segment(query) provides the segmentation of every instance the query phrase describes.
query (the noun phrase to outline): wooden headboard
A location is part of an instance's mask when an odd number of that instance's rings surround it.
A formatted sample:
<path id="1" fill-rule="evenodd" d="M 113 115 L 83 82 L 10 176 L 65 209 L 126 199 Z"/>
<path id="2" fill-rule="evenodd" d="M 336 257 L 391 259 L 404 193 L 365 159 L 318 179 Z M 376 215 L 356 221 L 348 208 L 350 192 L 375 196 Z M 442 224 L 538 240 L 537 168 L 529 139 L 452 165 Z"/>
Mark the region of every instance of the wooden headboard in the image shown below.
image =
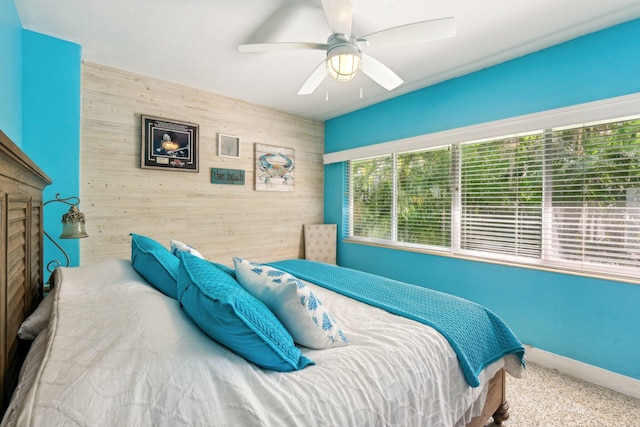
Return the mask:
<path id="1" fill-rule="evenodd" d="M 42 248 L 42 207 L 43 203 L 42 190 L 51 183 L 51 179 L 16 145 L 0 130 L 0 381 L 1 387 L 0 391 L 1 415 L 5 410 L 17 381 L 19 372 L 28 344 L 18 341 L 17 332 L 21 323 L 35 308 L 42 298 L 43 271 Z"/>

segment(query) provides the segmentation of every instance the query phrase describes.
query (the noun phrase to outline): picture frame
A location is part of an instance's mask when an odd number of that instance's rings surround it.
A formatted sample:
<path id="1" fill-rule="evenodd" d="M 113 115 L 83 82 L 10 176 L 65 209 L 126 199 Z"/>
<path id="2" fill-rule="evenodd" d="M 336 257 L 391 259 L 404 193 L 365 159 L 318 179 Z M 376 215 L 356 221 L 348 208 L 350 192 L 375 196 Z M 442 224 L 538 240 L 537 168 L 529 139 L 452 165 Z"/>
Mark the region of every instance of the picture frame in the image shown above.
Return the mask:
<path id="1" fill-rule="evenodd" d="M 282 147 L 256 143 L 254 147 L 255 151 L 255 191 L 290 192 L 295 191 L 295 150 L 291 148 Z"/>
<path id="2" fill-rule="evenodd" d="M 240 158 L 240 141 L 239 137 L 220 133 L 218 136 L 218 156 L 223 157 Z"/>
<path id="3" fill-rule="evenodd" d="M 146 115 L 141 115 L 141 168 L 190 172 L 199 172 L 199 125 L 194 123 Z"/>

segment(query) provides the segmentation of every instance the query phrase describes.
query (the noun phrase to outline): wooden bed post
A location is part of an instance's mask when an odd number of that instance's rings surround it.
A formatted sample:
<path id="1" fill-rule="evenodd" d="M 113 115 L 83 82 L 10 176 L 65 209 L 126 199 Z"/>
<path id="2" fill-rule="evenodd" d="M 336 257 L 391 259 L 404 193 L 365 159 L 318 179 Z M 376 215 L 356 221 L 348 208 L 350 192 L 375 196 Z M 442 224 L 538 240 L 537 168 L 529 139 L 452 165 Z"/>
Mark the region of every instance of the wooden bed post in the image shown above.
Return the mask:
<path id="1" fill-rule="evenodd" d="M 509 405 L 507 401 L 505 400 L 496 411 L 493 415 L 493 417 L 495 424 L 501 424 L 505 421 L 509 419 Z"/>
<path id="2" fill-rule="evenodd" d="M 494 420 L 495 424 L 499 425 L 503 422 L 509 419 L 509 405 L 506 399 L 506 378 L 504 369 L 501 369 L 500 374 L 501 372 L 502 390 L 502 402 L 493 414 L 492 416 Z"/>
<path id="3" fill-rule="evenodd" d="M 489 380 L 487 395 L 483 409 L 480 415 L 472 419 L 465 427 L 484 427 L 492 416 L 495 424 L 499 425 L 509 418 L 509 406 L 506 400 L 506 375 L 503 367 Z"/>

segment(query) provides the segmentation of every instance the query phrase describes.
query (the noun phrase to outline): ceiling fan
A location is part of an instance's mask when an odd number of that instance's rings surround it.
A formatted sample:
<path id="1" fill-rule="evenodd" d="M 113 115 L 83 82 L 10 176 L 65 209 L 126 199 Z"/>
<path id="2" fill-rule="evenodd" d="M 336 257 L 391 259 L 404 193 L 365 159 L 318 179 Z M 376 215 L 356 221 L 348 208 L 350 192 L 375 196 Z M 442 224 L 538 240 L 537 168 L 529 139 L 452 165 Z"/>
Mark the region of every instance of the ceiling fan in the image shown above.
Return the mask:
<path id="1" fill-rule="evenodd" d="M 451 17 L 412 23 L 383 30 L 361 37 L 351 34 L 352 22 L 352 9 L 350 0 L 322 0 L 322 6 L 332 32 L 326 43 L 290 42 L 275 42 L 239 45 L 238 50 L 243 53 L 289 50 L 323 50 L 327 52 L 327 57 L 310 75 L 299 90 L 298 95 L 312 94 L 328 74 L 335 80 L 343 82 L 350 81 L 360 69 L 378 84 L 388 90 L 392 90 L 404 83 L 402 79 L 383 63 L 362 52 L 369 47 L 392 46 L 422 42 L 452 37 L 456 34 L 455 18 Z"/>

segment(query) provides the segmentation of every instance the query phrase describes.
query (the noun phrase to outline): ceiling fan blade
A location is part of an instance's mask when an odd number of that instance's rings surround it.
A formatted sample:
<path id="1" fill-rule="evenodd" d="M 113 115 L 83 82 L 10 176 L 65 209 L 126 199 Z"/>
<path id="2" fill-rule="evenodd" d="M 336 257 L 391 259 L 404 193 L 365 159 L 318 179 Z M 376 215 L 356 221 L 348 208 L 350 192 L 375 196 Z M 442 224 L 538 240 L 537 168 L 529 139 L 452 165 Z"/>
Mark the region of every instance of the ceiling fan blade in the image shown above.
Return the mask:
<path id="1" fill-rule="evenodd" d="M 287 25 L 291 21 L 296 19 L 298 15 L 298 11 L 304 6 L 299 2 L 292 2 L 286 1 L 275 11 L 269 15 L 265 21 L 246 39 L 246 44 L 253 43 L 259 43 L 271 40 L 275 40 L 281 29 Z"/>
<path id="2" fill-rule="evenodd" d="M 404 81 L 390 69 L 379 61 L 372 57 L 363 53 L 362 56 L 361 70 L 379 85 L 390 91 L 401 85 Z"/>
<path id="3" fill-rule="evenodd" d="M 322 43 L 294 42 L 272 42 L 270 43 L 266 43 L 246 44 L 238 45 L 239 52 L 244 53 L 253 53 L 277 51 L 292 50 L 327 50 L 329 45 Z"/>
<path id="4" fill-rule="evenodd" d="M 330 27 L 334 34 L 341 34 L 345 35 L 346 39 L 349 40 L 351 36 L 352 18 L 352 9 L 350 0 L 322 0 L 322 5 Z"/>
<path id="5" fill-rule="evenodd" d="M 326 61 L 323 60 L 320 64 L 311 74 L 300 89 L 297 95 L 308 95 L 314 92 L 317 87 L 322 83 L 327 74 L 326 65 Z"/>
<path id="6" fill-rule="evenodd" d="M 391 28 L 384 30 L 362 37 L 369 42 L 369 47 L 392 46 L 430 41 L 456 36 L 456 23 L 453 17 L 444 18 L 414 23 Z"/>

